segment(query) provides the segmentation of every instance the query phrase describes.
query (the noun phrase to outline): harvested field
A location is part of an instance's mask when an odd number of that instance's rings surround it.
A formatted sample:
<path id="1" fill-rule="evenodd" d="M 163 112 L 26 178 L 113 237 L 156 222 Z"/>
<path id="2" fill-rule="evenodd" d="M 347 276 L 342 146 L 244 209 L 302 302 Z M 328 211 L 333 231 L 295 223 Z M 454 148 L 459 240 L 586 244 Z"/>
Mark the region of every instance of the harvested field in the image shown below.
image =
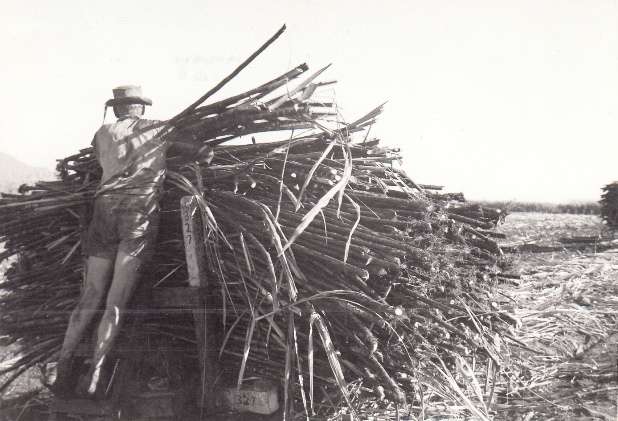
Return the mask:
<path id="1" fill-rule="evenodd" d="M 616 419 L 618 391 L 618 372 L 616 364 L 618 353 L 618 252 L 615 248 L 602 252 L 587 251 L 511 254 L 513 270 L 521 273 L 520 285 L 502 286 L 504 301 L 500 304 L 512 310 L 522 323 L 517 336 L 524 344 L 538 352 L 522 351 L 519 356 L 525 360 L 526 372 L 513 373 L 513 380 L 506 395 L 507 399 L 498 406 L 504 419 L 547 420 L 569 420 Z M 600 234 L 604 228 L 598 216 L 573 215 L 524 214 L 511 214 L 500 230 L 507 234 L 509 241 L 536 241 L 551 245 L 566 236 L 590 236 Z"/>
<path id="2" fill-rule="evenodd" d="M 538 242 L 546 245 L 553 243 L 558 242 L 560 238 L 573 235 L 588 236 L 597 235 L 604 231 L 604 227 L 601 223 L 600 216 L 594 215 L 557 214 L 526 212 L 510 213 L 506 219 L 506 223 L 501 226 L 499 231 L 505 234 L 507 238 L 504 243 L 509 244 L 519 242 Z"/>

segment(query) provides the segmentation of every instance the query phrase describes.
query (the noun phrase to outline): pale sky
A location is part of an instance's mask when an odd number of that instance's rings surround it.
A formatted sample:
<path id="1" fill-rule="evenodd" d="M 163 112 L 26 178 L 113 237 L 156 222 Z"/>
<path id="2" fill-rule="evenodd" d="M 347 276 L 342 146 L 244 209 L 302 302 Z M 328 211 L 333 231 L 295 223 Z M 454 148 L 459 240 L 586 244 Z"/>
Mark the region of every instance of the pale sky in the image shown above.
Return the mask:
<path id="1" fill-rule="evenodd" d="M 337 79 L 339 84 L 322 95 L 334 97 L 349 121 L 387 100 L 386 110 L 373 132 L 389 144 L 402 147 L 406 172 L 418 183 L 445 184 L 450 191 L 463 191 L 468 198 L 557 202 L 599 199 L 601 185 L 618 178 L 618 7 L 616 1 L 602 0 L 556 1 L 456 0 L 346 1 L 137 1 L 3 1 L 0 19 L 0 91 L 3 97 L 0 107 L 0 150 L 32 165 L 54 168 L 55 160 L 87 146 L 102 120 L 103 104 L 111 95 L 112 86 L 138 83 L 155 103 L 146 116 L 168 119 L 216 84 L 284 23 L 289 27 L 283 36 L 216 97 L 222 98 L 256 86 L 305 61 L 312 70 L 334 63 L 321 80 Z"/>

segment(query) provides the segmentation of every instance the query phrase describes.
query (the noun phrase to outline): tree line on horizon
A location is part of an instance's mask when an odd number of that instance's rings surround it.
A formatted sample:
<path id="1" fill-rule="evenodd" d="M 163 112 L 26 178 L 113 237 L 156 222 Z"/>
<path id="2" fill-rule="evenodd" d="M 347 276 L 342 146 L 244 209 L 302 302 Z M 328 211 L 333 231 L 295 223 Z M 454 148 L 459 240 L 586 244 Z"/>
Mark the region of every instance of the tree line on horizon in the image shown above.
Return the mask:
<path id="1" fill-rule="evenodd" d="M 509 212 L 531 212 L 557 214 L 563 213 L 571 214 L 600 215 L 600 203 L 591 201 L 564 203 L 560 204 L 539 202 L 523 201 L 474 201 L 474 203 L 487 207 L 503 209 Z"/>

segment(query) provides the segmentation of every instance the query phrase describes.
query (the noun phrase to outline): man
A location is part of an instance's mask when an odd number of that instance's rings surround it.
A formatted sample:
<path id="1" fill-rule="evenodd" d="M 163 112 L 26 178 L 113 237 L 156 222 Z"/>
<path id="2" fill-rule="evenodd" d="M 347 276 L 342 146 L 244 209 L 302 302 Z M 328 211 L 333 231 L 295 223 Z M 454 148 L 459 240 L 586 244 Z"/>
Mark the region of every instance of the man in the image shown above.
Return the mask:
<path id="1" fill-rule="evenodd" d="M 92 142 L 97 160 L 102 168 L 102 178 L 95 195 L 93 217 L 89 228 L 86 249 L 88 257 L 84 290 L 77 306 L 71 316 L 57 364 L 57 376 L 53 389 L 57 394 L 70 394 L 72 356 L 90 322 L 100 306 L 104 301 L 104 311 L 98 326 L 97 337 L 90 374 L 91 378 L 88 393 L 95 393 L 101 369 L 119 331 L 127 305 L 138 281 L 138 271 L 152 253 L 158 229 L 159 196 L 166 170 L 166 154 L 171 143 L 161 138 L 165 124 L 158 121 L 141 119 L 147 105 L 151 105 L 152 101 L 142 95 L 140 86 L 122 86 L 112 90 L 114 97 L 106 102 L 106 109 L 111 105 L 118 120 L 111 124 L 104 124 L 96 133 Z M 188 147 L 193 154 L 204 152 L 196 147 Z"/>

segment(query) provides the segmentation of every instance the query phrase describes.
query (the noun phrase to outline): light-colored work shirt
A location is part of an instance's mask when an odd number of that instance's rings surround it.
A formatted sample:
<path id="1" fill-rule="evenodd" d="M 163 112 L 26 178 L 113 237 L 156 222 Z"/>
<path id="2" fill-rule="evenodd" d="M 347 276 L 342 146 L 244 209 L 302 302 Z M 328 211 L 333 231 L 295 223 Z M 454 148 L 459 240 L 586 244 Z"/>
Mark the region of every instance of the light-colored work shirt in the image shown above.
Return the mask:
<path id="1" fill-rule="evenodd" d="M 92 143 L 95 150 L 96 157 L 103 171 L 100 184 L 96 194 L 107 193 L 117 193 L 137 195 L 149 195 L 158 190 L 164 179 L 166 167 L 166 156 L 169 143 L 164 141 L 158 136 L 165 126 L 164 122 L 135 118 L 123 118 L 114 123 L 103 125 L 96 133 Z"/>

